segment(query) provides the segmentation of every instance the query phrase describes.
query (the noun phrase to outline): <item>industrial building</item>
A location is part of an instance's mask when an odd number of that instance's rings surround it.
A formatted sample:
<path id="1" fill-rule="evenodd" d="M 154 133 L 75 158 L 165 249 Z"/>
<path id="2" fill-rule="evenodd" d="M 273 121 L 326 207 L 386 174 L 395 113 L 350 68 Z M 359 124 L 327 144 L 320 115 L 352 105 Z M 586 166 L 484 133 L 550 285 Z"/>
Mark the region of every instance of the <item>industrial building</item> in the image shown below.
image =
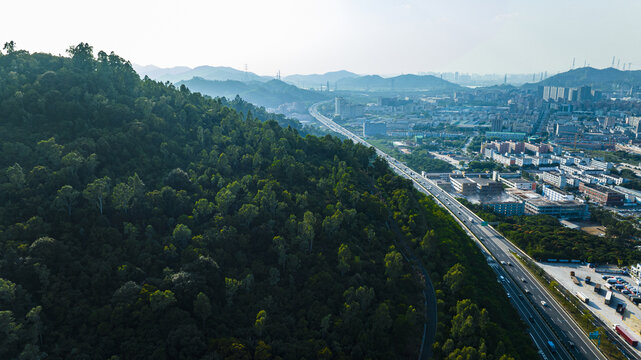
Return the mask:
<path id="1" fill-rule="evenodd" d="M 470 195 L 476 193 L 477 190 L 476 183 L 465 177 L 450 177 L 450 181 L 452 186 L 455 191 L 464 195 Z"/>
<path id="2" fill-rule="evenodd" d="M 549 200 L 532 191 L 524 191 L 516 189 L 509 189 L 507 191 L 509 195 L 516 199 L 521 199 L 524 203 L 525 209 L 525 214 L 534 215 L 548 215 L 563 219 L 585 219 L 589 214 L 587 204 L 575 200 L 563 201 L 555 201 Z"/>
<path id="3" fill-rule="evenodd" d="M 543 193 L 546 198 L 552 201 L 570 201 L 575 199 L 573 195 L 558 188 L 552 187 L 544 184 L 543 189 Z"/>
<path id="4" fill-rule="evenodd" d="M 544 182 L 554 186 L 558 188 L 565 188 L 567 185 L 567 181 L 566 176 L 557 171 L 551 171 L 547 172 L 543 172 L 542 175 L 542 179 Z"/>
<path id="5" fill-rule="evenodd" d="M 536 188 L 536 183 L 531 181 L 520 178 L 501 178 L 501 180 L 504 184 L 510 188 L 514 188 L 522 190 L 535 190 Z"/>
<path id="6" fill-rule="evenodd" d="M 623 205 L 624 200 L 625 196 L 621 193 L 617 191 L 613 190 L 600 186 L 588 184 L 581 182 L 579 186 L 579 191 L 585 195 L 588 200 L 599 203 L 600 205 L 611 206 L 619 206 Z"/>
<path id="7" fill-rule="evenodd" d="M 508 202 L 490 202 L 482 204 L 483 208 L 490 210 L 495 213 L 506 216 L 517 216 L 524 215 L 525 206 L 523 201 L 510 201 Z"/>

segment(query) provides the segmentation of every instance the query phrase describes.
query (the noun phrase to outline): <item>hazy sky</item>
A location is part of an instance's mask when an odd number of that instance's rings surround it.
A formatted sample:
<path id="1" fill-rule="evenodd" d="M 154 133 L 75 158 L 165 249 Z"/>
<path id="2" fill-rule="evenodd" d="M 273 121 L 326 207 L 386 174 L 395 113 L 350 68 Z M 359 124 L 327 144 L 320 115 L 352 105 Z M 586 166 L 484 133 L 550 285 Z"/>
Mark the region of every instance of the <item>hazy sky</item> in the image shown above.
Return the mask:
<path id="1" fill-rule="evenodd" d="M 610 66 L 613 55 L 621 59 L 621 64 L 632 62 L 632 69 L 641 69 L 641 1 L 635 0 L 473 0 L 430 1 L 426 0 L 333 0 L 311 1 L 303 0 L 163 1 L 113 0 L 109 1 L 21 0 L 1 2 L 0 44 L 13 39 L 20 49 L 60 54 L 71 44 L 88 41 L 97 50 L 113 51 L 132 62 L 143 65 L 174 66 L 223 65 L 242 69 L 246 63 L 249 70 L 264 75 L 303 73 L 317 73 L 345 69 L 359 73 L 387 74 L 454 71 L 482 73 L 529 73 L 547 71 L 551 73 L 569 69 L 575 56 L 577 67 L 587 63 L 595 67 Z"/>

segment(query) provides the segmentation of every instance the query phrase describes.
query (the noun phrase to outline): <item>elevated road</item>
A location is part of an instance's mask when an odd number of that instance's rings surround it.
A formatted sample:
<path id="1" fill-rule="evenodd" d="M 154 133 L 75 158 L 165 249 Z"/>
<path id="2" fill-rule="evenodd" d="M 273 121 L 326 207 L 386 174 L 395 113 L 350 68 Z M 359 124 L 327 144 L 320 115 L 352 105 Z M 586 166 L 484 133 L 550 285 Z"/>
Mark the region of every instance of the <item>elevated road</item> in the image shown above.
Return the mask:
<path id="1" fill-rule="evenodd" d="M 398 174 L 413 181 L 415 187 L 420 191 L 433 197 L 442 206 L 447 209 L 477 243 L 487 257 L 490 265 L 497 274 L 498 281 L 502 284 L 510 300 L 529 329 L 529 333 L 543 359 L 596 359 L 605 360 L 606 358 L 587 337 L 570 316 L 547 290 L 522 264 L 513 257 L 512 252 L 527 258 L 525 253 L 512 244 L 495 230 L 488 226 L 481 226 L 481 219 L 430 180 L 426 179 L 394 158 L 375 147 L 376 154 L 388 162 L 389 166 Z M 309 110 L 310 114 L 331 130 L 367 147 L 374 147 L 367 142 L 318 112 L 320 102 L 311 106 Z"/>

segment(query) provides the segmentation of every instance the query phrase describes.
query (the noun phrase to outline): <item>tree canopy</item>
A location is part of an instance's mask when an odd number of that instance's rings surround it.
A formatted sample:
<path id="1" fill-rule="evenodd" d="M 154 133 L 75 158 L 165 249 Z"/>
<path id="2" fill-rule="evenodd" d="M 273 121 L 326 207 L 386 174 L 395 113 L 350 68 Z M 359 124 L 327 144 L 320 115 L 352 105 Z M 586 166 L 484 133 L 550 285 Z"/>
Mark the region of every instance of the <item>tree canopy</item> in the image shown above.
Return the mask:
<path id="1" fill-rule="evenodd" d="M 12 42 L 0 60 L 0 358 L 97 359 L 194 359 L 413 358 L 419 352 L 425 319 L 423 275 L 407 262 L 399 244 L 406 244 L 426 267 L 437 291 L 439 321 L 433 351 L 436 359 L 480 359 L 533 358 L 535 353 L 528 336 L 480 253 L 449 215 L 391 171 L 372 149 L 332 137 L 301 136 L 291 120 L 273 116 L 240 100 L 213 99 L 169 84 L 139 78 L 125 59 L 101 51 L 94 57 L 92 46 L 82 43 L 69 49 L 71 58 L 19 51 Z"/>

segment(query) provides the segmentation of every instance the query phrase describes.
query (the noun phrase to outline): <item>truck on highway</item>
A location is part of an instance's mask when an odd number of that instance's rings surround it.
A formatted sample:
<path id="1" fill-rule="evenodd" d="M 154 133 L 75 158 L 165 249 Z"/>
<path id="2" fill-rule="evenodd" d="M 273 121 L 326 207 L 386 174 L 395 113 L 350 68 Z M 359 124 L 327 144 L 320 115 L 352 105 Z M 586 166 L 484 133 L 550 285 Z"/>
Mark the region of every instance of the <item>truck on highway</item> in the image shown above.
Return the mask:
<path id="1" fill-rule="evenodd" d="M 612 291 L 607 291 L 606 295 L 605 296 L 604 303 L 607 305 L 609 305 L 614 297 Z"/>
<path id="2" fill-rule="evenodd" d="M 599 283 L 595 284 L 594 291 L 595 292 L 600 294 L 601 286 L 601 284 L 597 284 Z"/>
<path id="3" fill-rule="evenodd" d="M 615 324 L 613 328 L 627 343 L 633 347 L 637 347 L 638 341 L 629 334 L 621 325 Z"/>
<path id="4" fill-rule="evenodd" d="M 580 285 L 580 281 L 575 277 L 577 276 L 571 276 L 571 278 L 574 284 L 576 285 Z"/>
<path id="5" fill-rule="evenodd" d="M 576 295 L 581 301 L 587 304 L 589 304 L 589 298 L 584 295 L 583 293 L 579 292 L 577 292 Z"/>

